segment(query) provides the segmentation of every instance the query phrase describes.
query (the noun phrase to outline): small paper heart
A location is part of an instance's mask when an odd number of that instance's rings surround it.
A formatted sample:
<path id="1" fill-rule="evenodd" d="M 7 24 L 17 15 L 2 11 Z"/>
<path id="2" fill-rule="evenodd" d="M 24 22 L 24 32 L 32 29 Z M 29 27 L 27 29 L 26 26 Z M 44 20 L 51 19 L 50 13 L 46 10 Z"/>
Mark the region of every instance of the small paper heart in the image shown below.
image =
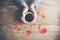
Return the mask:
<path id="1" fill-rule="evenodd" d="M 47 31 L 47 29 L 45 27 L 44 29 L 39 32 L 42 33 L 46 33 Z"/>
<path id="2" fill-rule="evenodd" d="M 16 20 L 14 23 L 14 26 L 18 26 L 19 24 Z"/>
<path id="3" fill-rule="evenodd" d="M 42 16 L 42 13 L 38 12 L 38 15 L 41 16 Z"/>
<path id="4" fill-rule="evenodd" d="M 47 29 L 42 25 L 40 26 L 39 27 L 39 32 L 42 33 L 46 33 L 47 31 Z"/>
<path id="5" fill-rule="evenodd" d="M 26 32 L 27 36 L 30 36 L 31 32 L 32 31 L 28 30 Z"/>

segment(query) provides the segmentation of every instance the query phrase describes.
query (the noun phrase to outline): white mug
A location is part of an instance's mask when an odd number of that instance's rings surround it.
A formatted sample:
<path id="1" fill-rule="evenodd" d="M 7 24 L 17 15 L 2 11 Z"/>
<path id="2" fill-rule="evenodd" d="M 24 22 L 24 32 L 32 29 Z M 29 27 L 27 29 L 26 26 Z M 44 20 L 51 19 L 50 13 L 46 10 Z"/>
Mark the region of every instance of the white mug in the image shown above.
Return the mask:
<path id="1" fill-rule="evenodd" d="M 25 23 L 30 23 L 34 21 L 34 14 L 31 12 L 26 12 L 23 16 L 22 22 L 23 21 Z"/>

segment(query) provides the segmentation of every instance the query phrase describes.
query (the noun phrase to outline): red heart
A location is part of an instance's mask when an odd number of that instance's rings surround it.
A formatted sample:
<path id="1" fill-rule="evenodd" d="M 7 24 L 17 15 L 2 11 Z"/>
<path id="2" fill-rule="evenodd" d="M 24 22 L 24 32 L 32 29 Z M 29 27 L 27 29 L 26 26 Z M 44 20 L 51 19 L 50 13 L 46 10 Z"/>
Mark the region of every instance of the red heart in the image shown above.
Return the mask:
<path id="1" fill-rule="evenodd" d="M 31 32 L 32 31 L 28 30 L 26 32 L 27 36 L 30 36 Z"/>
<path id="2" fill-rule="evenodd" d="M 22 30 L 20 29 L 22 28 L 18 28 L 18 31 Z"/>
<path id="3" fill-rule="evenodd" d="M 14 23 L 15 26 L 18 26 L 19 23 L 16 21 Z"/>
<path id="4" fill-rule="evenodd" d="M 46 33 L 47 31 L 47 29 L 42 25 L 40 26 L 39 27 L 39 32 L 42 33 Z"/>
<path id="5" fill-rule="evenodd" d="M 47 29 L 45 27 L 44 29 L 39 32 L 42 33 L 46 33 L 47 31 Z"/>

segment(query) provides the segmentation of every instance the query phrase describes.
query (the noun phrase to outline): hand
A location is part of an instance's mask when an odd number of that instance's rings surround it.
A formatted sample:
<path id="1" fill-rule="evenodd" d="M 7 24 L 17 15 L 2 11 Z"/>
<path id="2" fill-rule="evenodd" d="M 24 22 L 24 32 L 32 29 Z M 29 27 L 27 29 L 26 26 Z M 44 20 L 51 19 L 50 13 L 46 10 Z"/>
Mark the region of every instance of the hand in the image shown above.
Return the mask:
<path id="1" fill-rule="evenodd" d="M 28 6 L 24 1 L 22 4 L 23 8 L 24 7 L 22 12 L 22 16 L 24 16 L 24 15 L 28 10 Z"/>
<path id="2" fill-rule="evenodd" d="M 32 5 L 29 7 L 31 12 L 33 12 L 34 18 L 35 19 L 31 22 L 34 23 L 36 20 L 37 16 L 34 6 L 34 4 L 30 4 Z"/>
<path id="3" fill-rule="evenodd" d="M 26 12 L 28 12 L 28 6 L 25 2 L 23 3 L 22 4 L 23 8 L 21 20 L 25 23 L 26 23 L 25 18 L 24 17 Z"/>

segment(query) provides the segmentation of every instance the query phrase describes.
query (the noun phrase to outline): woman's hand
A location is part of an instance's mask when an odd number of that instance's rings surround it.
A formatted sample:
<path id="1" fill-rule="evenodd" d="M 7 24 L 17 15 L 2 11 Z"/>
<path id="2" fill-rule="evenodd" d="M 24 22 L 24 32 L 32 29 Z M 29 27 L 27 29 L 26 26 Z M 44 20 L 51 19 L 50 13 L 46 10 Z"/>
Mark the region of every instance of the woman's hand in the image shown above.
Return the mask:
<path id="1" fill-rule="evenodd" d="M 24 7 L 22 12 L 22 16 L 24 16 L 25 13 L 28 12 L 28 6 L 24 1 L 22 4 L 23 8 Z"/>
<path id="2" fill-rule="evenodd" d="M 29 7 L 32 12 L 33 12 L 34 16 L 34 20 L 32 22 L 33 24 L 36 20 L 37 16 L 34 6 L 34 4 L 31 4 Z"/>
<path id="3" fill-rule="evenodd" d="M 28 6 L 24 1 L 22 4 L 23 8 L 21 20 L 25 23 L 26 23 L 24 16 L 27 11 L 28 13 Z"/>

